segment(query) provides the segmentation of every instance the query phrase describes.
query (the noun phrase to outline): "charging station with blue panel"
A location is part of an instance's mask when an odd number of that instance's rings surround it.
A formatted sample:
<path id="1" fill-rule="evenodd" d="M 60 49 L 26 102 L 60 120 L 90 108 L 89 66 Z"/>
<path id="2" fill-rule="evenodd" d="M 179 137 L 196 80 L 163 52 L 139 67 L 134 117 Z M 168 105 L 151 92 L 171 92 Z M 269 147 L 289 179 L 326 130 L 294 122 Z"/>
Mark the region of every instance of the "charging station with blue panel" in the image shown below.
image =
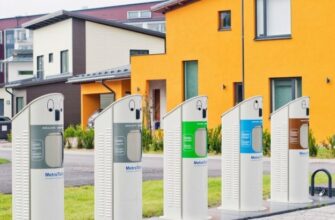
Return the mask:
<path id="1" fill-rule="evenodd" d="M 222 209 L 241 211 L 254 211 L 263 210 L 262 197 L 263 170 L 262 157 L 262 132 L 263 128 L 262 111 L 262 97 L 258 96 L 244 101 L 228 111 L 222 116 L 222 202 Z"/>

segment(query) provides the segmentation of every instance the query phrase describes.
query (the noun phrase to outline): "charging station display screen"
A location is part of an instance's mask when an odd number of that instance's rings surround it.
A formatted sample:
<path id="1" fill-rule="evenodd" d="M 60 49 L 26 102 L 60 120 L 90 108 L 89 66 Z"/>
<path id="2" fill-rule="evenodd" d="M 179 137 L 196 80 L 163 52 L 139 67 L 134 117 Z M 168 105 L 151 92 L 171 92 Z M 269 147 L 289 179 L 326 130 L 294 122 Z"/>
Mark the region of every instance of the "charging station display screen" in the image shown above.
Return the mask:
<path id="1" fill-rule="evenodd" d="M 30 148 L 31 154 L 31 168 L 36 169 L 55 168 L 59 168 L 63 167 L 63 134 L 62 136 L 63 129 L 63 125 L 31 125 L 30 129 L 31 131 L 31 150 Z"/>
<path id="2" fill-rule="evenodd" d="M 241 140 L 240 147 L 240 153 L 244 154 L 251 153 L 261 153 L 262 151 L 262 120 L 241 120 L 240 125 L 240 130 Z"/>
<path id="3" fill-rule="evenodd" d="M 308 149 L 308 143 L 309 123 L 309 119 L 303 118 L 305 119 L 289 119 L 289 149 Z"/>
<path id="4" fill-rule="evenodd" d="M 131 162 L 140 162 L 142 158 L 141 135 L 141 123 L 113 123 L 114 146 L 114 162 L 118 163 Z"/>
<path id="5" fill-rule="evenodd" d="M 202 158 L 207 156 L 207 122 L 183 122 L 182 125 L 182 157 L 185 158 Z"/>

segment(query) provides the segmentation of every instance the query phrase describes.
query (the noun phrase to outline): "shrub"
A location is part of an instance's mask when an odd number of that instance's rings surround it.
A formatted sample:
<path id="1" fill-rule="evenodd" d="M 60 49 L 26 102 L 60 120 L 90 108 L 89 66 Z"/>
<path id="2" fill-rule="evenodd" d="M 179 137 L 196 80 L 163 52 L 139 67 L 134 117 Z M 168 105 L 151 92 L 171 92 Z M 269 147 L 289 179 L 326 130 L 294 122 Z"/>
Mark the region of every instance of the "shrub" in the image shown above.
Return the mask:
<path id="1" fill-rule="evenodd" d="M 84 148 L 87 149 L 93 149 L 94 147 L 94 130 L 92 128 L 88 128 L 90 129 L 82 130 L 80 140 L 81 138 L 81 143 Z"/>
<path id="2" fill-rule="evenodd" d="M 163 130 L 160 129 L 158 130 L 153 131 L 152 139 L 151 148 L 153 151 L 163 151 Z"/>
<path id="3" fill-rule="evenodd" d="M 312 157 L 316 157 L 318 152 L 318 147 L 316 142 L 316 138 L 315 138 L 313 133 L 312 130 L 310 130 L 308 136 L 309 151 L 309 155 Z"/>
<path id="4" fill-rule="evenodd" d="M 271 135 L 269 131 L 267 130 L 266 129 L 263 133 L 263 155 L 266 156 L 271 156 Z"/>
<path id="5" fill-rule="evenodd" d="M 152 143 L 152 138 L 151 131 L 149 129 L 143 128 L 142 131 L 142 149 L 145 151 L 149 151 L 150 149 L 150 147 Z"/>
<path id="6" fill-rule="evenodd" d="M 208 130 L 208 151 L 217 154 L 221 153 L 221 143 L 222 139 L 221 128 L 221 124 L 220 126 Z"/>
<path id="7" fill-rule="evenodd" d="M 7 135 L 7 140 L 8 142 L 12 142 L 12 135 L 13 134 L 9 133 Z"/>
<path id="8" fill-rule="evenodd" d="M 64 133 L 64 137 L 65 139 L 73 137 L 77 137 L 75 136 L 76 132 L 76 127 L 72 125 L 71 125 L 65 129 Z"/>
<path id="9" fill-rule="evenodd" d="M 324 145 L 328 150 L 332 157 L 334 157 L 335 155 L 335 135 L 332 136 L 327 138 L 327 140 L 326 140 Z"/>

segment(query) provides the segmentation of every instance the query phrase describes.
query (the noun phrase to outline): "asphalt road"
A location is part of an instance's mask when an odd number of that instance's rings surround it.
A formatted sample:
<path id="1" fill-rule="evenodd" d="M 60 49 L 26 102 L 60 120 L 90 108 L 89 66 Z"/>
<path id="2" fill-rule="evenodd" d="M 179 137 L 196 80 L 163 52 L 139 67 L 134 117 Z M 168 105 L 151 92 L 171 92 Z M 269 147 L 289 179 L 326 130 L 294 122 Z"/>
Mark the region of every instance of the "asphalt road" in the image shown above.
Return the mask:
<path id="1" fill-rule="evenodd" d="M 92 151 L 88 152 L 76 151 L 66 151 L 64 159 L 65 177 L 65 186 L 93 185 L 94 181 L 94 156 Z M 162 179 L 163 175 L 163 159 L 161 155 L 144 155 L 143 160 L 143 180 L 149 180 Z M 11 164 L 0 165 L 0 193 L 11 193 Z M 312 172 L 317 169 L 322 168 L 328 169 L 331 173 L 335 173 L 335 160 L 311 160 L 310 167 L 310 171 Z M 221 176 L 221 161 L 219 157 L 210 157 L 208 162 L 209 170 L 209 176 L 214 177 Z M 11 152 L 10 148 L 0 148 L 0 158 L 5 158 L 11 160 Z M 270 174 L 270 162 L 268 158 L 265 158 L 263 169 L 265 174 Z"/>

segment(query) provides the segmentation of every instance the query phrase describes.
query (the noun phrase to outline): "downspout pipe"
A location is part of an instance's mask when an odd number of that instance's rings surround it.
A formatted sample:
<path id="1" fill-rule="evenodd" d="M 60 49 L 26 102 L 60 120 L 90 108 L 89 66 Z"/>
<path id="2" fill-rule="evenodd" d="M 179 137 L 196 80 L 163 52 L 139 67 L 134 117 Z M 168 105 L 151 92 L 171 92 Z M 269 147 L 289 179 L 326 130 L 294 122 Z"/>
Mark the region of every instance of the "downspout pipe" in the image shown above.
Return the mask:
<path id="1" fill-rule="evenodd" d="M 5 87 L 5 91 L 9 94 L 11 95 L 11 115 L 13 118 L 14 114 L 14 94 L 13 93 L 9 91 L 7 87 Z"/>
<path id="2" fill-rule="evenodd" d="M 108 90 L 113 94 L 115 99 L 116 99 L 116 94 L 114 90 L 108 86 L 105 82 L 105 80 L 101 80 L 100 83 Z"/>
<path id="3" fill-rule="evenodd" d="M 245 9 L 244 5 L 245 1 L 243 0 L 241 0 L 242 6 L 242 34 L 241 38 L 242 44 L 242 95 L 243 101 L 245 98 L 245 30 L 244 13 Z"/>

